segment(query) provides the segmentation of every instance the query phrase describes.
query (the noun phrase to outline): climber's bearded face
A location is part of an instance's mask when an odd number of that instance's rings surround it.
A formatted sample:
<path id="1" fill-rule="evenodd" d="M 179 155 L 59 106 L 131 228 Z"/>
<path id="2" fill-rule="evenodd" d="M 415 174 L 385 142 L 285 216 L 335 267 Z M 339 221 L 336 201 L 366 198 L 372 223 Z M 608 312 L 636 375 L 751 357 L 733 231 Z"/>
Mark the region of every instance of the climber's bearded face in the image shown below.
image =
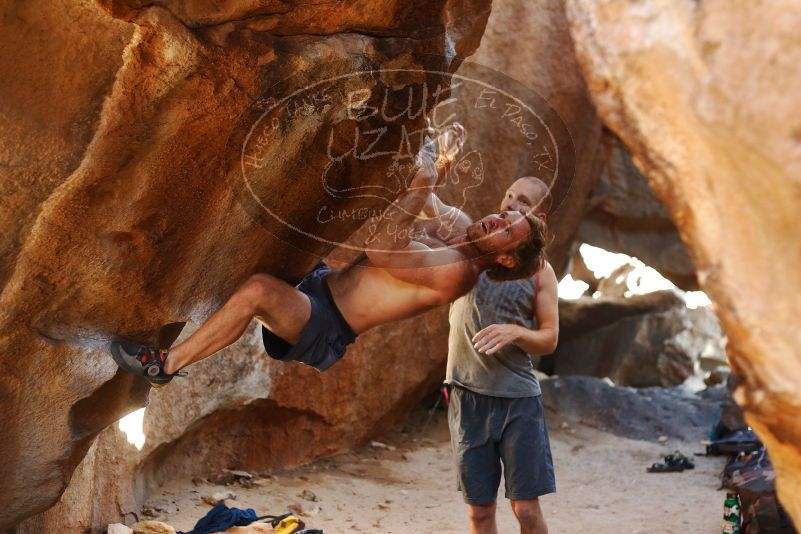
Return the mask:
<path id="1" fill-rule="evenodd" d="M 531 232 L 531 228 L 524 215 L 518 211 L 505 211 L 501 213 L 489 215 L 471 224 L 467 229 L 468 240 L 481 252 L 485 254 L 491 254 L 511 251 L 528 239 Z"/>

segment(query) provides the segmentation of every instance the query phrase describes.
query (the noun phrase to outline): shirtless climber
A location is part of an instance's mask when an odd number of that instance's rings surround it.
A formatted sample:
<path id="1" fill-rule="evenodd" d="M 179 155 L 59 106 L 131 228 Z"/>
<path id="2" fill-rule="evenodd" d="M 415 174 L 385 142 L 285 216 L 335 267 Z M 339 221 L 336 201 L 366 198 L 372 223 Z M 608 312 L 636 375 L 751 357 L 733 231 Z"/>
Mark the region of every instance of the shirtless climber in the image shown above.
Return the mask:
<path id="1" fill-rule="evenodd" d="M 180 369 L 213 354 L 236 341 L 255 317 L 261 322 L 265 349 L 270 356 L 278 360 L 303 362 L 322 371 L 336 363 L 359 334 L 377 325 L 406 318 L 455 300 L 473 288 L 483 270 L 496 279 L 529 278 L 542 267 L 545 226 L 538 217 L 513 211 L 490 215 L 474 223 L 464 212 L 443 203 L 433 192 L 464 143 L 464 129 L 457 124 L 439 135 L 436 141 L 427 140 L 416 159 L 417 170 L 405 194 L 385 209 L 365 248 L 365 254 L 344 269 L 333 271 L 321 263 L 295 287 L 270 274 L 255 274 L 233 293 L 229 300 L 187 339 L 169 351 L 125 341 L 111 343 L 111 353 L 122 370 L 142 376 L 156 387 L 169 382 Z M 396 232 L 397 228 L 409 228 L 410 232 Z"/>

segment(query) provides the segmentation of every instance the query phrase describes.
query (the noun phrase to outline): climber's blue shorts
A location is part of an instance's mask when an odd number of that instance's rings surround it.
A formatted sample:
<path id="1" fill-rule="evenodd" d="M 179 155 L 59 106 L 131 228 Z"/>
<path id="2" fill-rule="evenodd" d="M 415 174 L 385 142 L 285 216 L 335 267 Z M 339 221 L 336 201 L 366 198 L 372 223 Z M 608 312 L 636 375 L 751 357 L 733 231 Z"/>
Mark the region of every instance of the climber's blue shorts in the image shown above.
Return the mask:
<path id="1" fill-rule="evenodd" d="M 309 297 L 311 304 L 311 315 L 301 334 L 299 341 L 294 346 L 264 327 L 262 329 L 264 346 L 269 356 L 282 361 L 299 361 L 323 371 L 327 369 L 344 356 L 347 346 L 355 341 L 356 335 L 348 324 L 335 304 L 326 280 L 331 270 L 326 264 L 320 263 L 295 287 Z"/>

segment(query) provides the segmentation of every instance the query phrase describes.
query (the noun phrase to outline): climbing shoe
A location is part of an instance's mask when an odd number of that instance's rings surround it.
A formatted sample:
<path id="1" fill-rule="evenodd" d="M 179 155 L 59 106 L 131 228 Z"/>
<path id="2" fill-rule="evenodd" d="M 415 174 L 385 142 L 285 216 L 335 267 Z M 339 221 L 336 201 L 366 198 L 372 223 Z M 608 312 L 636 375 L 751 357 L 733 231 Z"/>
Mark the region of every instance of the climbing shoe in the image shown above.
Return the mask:
<path id="1" fill-rule="evenodd" d="M 111 353 L 114 360 L 120 368 L 127 372 L 143 377 L 154 387 L 159 387 L 171 381 L 174 376 L 185 376 L 185 373 L 177 373 L 173 375 L 166 374 L 163 369 L 169 350 L 150 347 L 129 341 L 114 341 L 111 345 Z"/>

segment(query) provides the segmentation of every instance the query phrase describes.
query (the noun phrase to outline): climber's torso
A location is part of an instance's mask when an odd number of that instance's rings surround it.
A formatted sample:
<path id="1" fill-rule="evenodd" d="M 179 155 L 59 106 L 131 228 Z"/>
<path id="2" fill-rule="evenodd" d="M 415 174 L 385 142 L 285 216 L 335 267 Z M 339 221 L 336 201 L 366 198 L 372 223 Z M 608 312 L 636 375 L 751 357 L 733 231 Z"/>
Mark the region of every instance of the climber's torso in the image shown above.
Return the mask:
<path id="1" fill-rule="evenodd" d="M 473 287 L 480 273 L 467 256 L 450 248 L 448 258 L 455 258 L 425 269 L 434 269 L 437 282 L 437 289 L 400 280 L 384 268 L 375 267 L 364 254 L 347 267 L 331 273 L 327 280 L 336 305 L 354 332 L 358 334 L 380 324 L 407 318 L 456 299 Z M 463 235 L 471 221 L 462 211 L 449 211 L 441 216 L 421 218 L 413 227 L 414 240 L 433 250 L 427 254 L 436 254 L 448 248 L 448 239 L 458 235 Z"/>

